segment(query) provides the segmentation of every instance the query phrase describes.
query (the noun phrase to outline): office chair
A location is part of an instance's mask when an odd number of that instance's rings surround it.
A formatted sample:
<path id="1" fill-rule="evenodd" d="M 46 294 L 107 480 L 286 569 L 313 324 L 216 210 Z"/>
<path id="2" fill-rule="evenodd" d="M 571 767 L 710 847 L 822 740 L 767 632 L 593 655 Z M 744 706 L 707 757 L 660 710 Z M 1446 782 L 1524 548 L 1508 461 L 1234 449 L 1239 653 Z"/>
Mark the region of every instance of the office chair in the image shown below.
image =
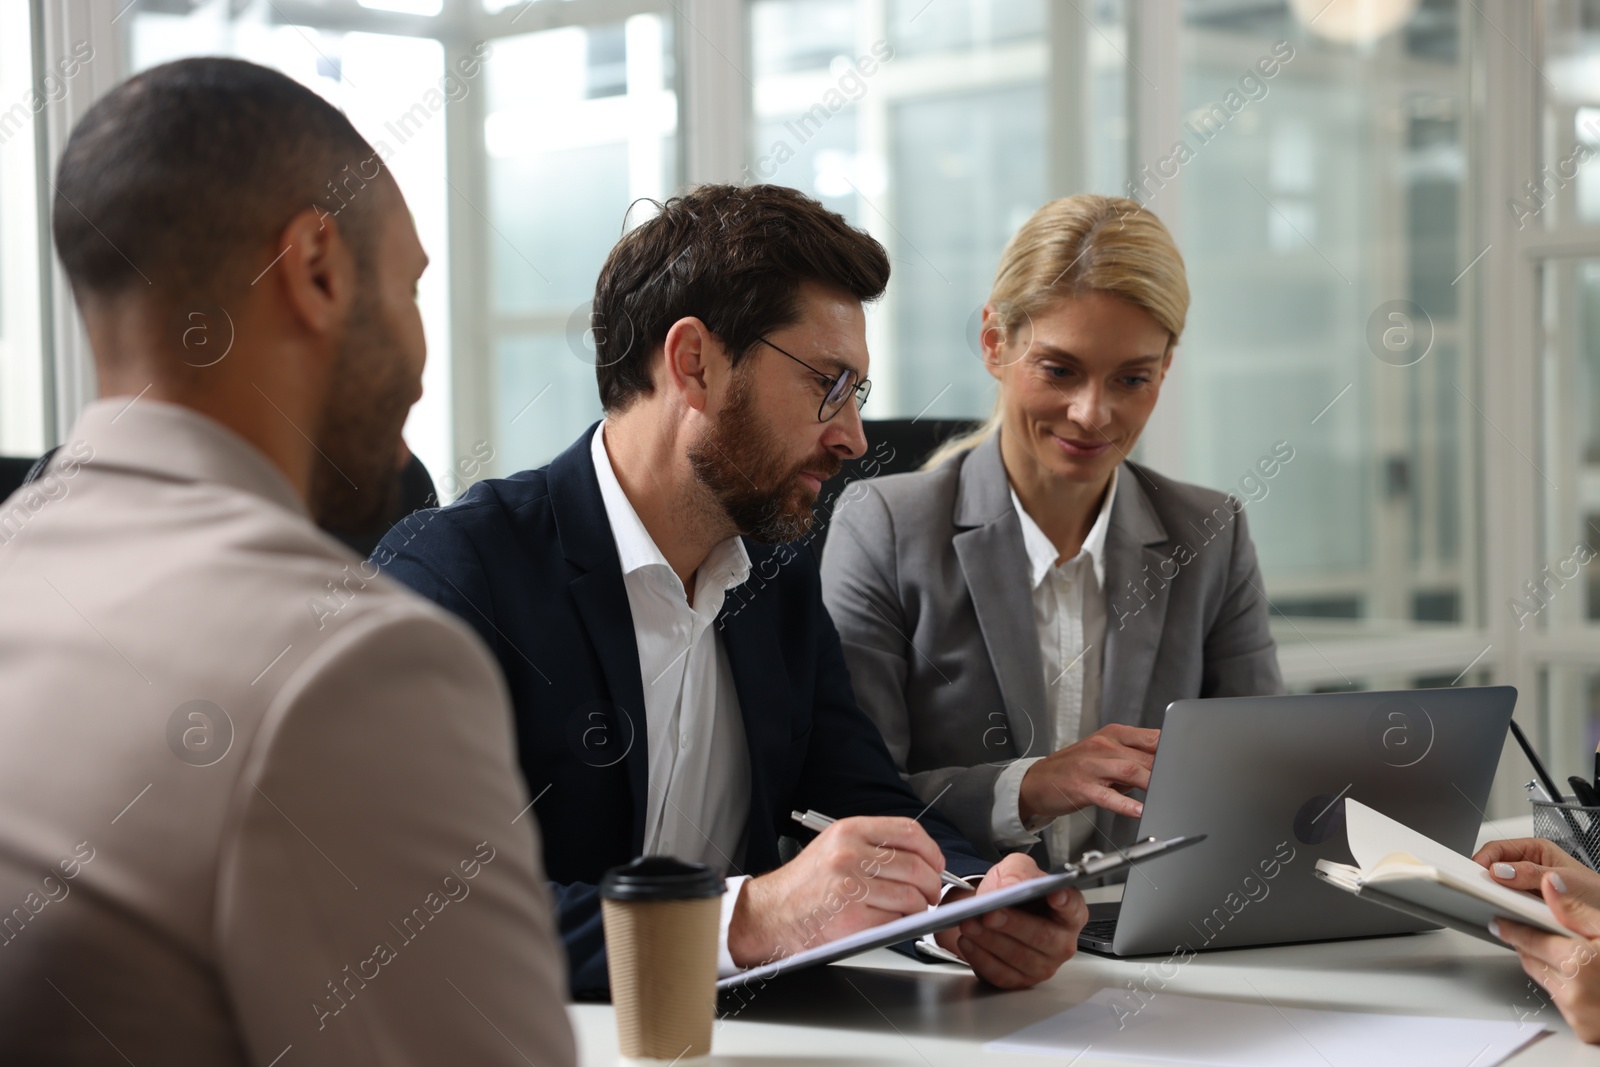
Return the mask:
<path id="1" fill-rule="evenodd" d="M 38 460 L 28 457 L 8 457 L 0 456 L 0 500 L 9 497 L 27 482 L 29 473 Z"/>
<path id="2" fill-rule="evenodd" d="M 823 485 L 815 508 L 816 518 L 810 543 L 820 560 L 834 507 L 849 484 L 859 479 L 918 470 L 928 456 L 947 440 L 976 428 L 974 420 L 911 419 L 863 420 L 869 449 L 861 458 L 846 462 L 839 473 Z"/>

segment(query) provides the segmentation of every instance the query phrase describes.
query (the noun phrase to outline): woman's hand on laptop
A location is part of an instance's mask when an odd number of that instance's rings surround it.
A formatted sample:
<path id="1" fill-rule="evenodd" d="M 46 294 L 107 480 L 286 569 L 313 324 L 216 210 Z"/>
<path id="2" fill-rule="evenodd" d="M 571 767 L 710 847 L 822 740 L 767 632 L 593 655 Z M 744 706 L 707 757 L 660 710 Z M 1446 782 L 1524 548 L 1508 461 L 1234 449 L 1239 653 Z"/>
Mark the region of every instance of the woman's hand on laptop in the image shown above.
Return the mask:
<path id="1" fill-rule="evenodd" d="M 1543 875 L 1550 870 L 1577 872 L 1576 877 L 1580 885 L 1586 882 L 1595 884 L 1593 898 L 1600 901 L 1600 878 L 1555 843 L 1540 837 L 1491 841 L 1474 855 L 1474 861 L 1487 868 L 1497 882 L 1508 887 L 1537 894 L 1541 893 Z"/>
<path id="2" fill-rule="evenodd" d="M 1076 951 L 1078 935 L 1088 919 L 1088 908 L 1078 889 L 1061 889 L 1042 899 L 1043 909 L 1004 908 L 961 923 L 958 927 L 934 935 L 938 945 L 962 957 L 979 977 L 1002 989 L 1026 989 L 1050 978 Z M 1042 876 L 1044 872 L 1024 853 L 1012 853 L 990 868 L 977 888 L 979 895 Z M 967 894 L 956 890 L 945 899 L 954 900 Z"/>
<path id="3" fill-rule="evenodd" d="M 1081 741 L 1065 747 L 1037 761 L 1024 775 L 1019 795 L 1019 814 L 1025 827 L 1040 818 L 1052 818 L 1096 806 L 1134 819 L 1142 816 L 1142 803 L 1125 795 L 1125 789 L 1147 789 L 1160 731 L 1111 723 Z"/>
<path id="4" fill-rule="evenodd" d="M 1545 988 L 1553 1002 L 1580 1039 L 1591 1044 L 1600 1043 L 1600 911 L 1581 897 L 1585 893 L 1591 901 L 1600 887 L 1600 877 L 1585 868 L 1574 869 L 1546 867 L 1539 883 L 1541 895 L 1561 924 L 1582 936 L 1583 940 L 1552 934 L 1506 919 L 1492 921 L 1489 931 L 1515 949 L 1527 974 Z"/>

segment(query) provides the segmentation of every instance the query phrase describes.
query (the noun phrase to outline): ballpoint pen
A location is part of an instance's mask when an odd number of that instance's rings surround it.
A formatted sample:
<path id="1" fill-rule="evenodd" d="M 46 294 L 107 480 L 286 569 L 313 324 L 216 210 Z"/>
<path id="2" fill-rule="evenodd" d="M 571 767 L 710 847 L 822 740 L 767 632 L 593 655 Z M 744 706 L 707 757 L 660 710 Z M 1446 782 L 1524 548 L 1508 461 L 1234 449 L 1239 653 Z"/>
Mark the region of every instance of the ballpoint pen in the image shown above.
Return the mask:
<path id="1" fill-rule="evenodd" d="M 836 820 L 809 809 L 807 812 L 791 811 L 792 819 L 808 829 L 819 833 L 833 824 Z M 965 889 L 973 889 L 973 885 L 947 870 L 941 870 L 940 875 L 941 881 L 948 886 Z"/>
<path id="2" fill-rule="evenodd" d="M 1550 797 L 1551 801 L 1559 804 L 1564 802 L 1565 798 L 1537 755 L 1518 724 L 1514 719 L 1509 722 L 1509 728 L 1531 765 L 1536 775 Z"/>

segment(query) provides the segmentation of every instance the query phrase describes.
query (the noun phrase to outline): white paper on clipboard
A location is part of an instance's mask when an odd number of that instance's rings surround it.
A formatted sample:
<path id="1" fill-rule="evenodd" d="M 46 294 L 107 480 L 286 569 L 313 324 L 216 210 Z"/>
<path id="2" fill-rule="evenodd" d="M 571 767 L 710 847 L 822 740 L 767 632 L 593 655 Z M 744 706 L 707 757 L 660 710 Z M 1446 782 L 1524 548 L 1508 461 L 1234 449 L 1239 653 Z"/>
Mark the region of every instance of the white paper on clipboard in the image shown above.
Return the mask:
<path id="1" fill-rule="evenodd" d="M 789 972 L 846 958 L 875 948 L 914 939 L 1001 908 L 1030 902 L 1079 882 L 1119 870 L 1204 840 L 1203 834 L 1139 842 L 1120 853 L 1068 865 L 1063 871 L 941 906 L 844 937 L 773 962 L 742 971 L 717 983 L 718 990 L 726 990 Z"/>

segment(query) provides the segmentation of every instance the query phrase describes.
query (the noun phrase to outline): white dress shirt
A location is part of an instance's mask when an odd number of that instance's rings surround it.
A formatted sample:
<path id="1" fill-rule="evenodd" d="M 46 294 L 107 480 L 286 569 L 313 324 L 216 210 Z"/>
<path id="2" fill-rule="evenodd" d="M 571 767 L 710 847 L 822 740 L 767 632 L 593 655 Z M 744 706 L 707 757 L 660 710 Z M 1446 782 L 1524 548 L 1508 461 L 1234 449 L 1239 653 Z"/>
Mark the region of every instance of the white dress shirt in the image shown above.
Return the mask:
<path id="1" fill-rule="evenodd" d="M 1115 469 L 1099 512 L 1077 555 L 1057 564 L 1058 550 L 1022 505 L 1013 488 L 1012 503 L 1021 524 L 1029 566 L 1035 618 L 1050 710 L 1051 752 L 1091 735 L 1100 725 L 1100 698 L 1107 616 L 1104 583 L 1105 545 L 1118 478 Z M 1005 848 L 1029 848 L 1039 840 L 1038 833 L 1045 831 L 1051 865 L 1061 865 L 1082 849 L 1093 831 L 1094 808 L 1058 820 L 1037 819 L 1025 827 L 1020 818 L 1019 801 L 1022 778 L 1039 757 L 1017 759 L 1003 770 L 995 785 L 992 827 L 995 844 Z"/>
<path id="2" fill-rule="evenodd" d="M 592 460 L 621 565 L 641 668 L 649 762 L 644 851 L 708 865 L 724 874 L 742 864 L 750 797 L 750 763 L 740 707 L 720 633 L 713 625 L 728 590 L 746 581 L 752 566 L 741 540 L 735 536 L 715 546 L 695 574 L 693 601 L 644 525 L 618 481 L 604 444 L 604 423 L 591 437 Z M 729 877 L 719 943 L 720 972 L 724 975 L 737 971 L 727 950 L 728 924 L 745 878 Z"/>

